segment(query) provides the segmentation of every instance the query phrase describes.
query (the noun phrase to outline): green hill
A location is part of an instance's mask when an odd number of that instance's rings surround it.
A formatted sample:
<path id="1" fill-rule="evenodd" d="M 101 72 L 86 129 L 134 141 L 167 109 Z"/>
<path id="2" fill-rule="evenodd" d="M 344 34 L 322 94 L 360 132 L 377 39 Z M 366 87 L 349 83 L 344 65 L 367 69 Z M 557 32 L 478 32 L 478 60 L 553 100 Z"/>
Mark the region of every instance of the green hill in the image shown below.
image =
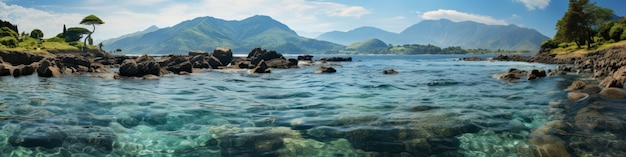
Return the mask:
<path id="1" fill-rule="evenodd" d="M 227 47 L 232 49 L 236 53 L 246 53 L 255 47 L 261 47 L 274 50 L 283 53 L 317 53 L 332 50 L 342 49 L 343 46 L 329 42 L 305 38 L 297 35 L 297 33 L 285 25 L 267 16 L 255 16 L 239 21 L 230 21 L 209 17 L 200 17 L 190 20 L 182 22 L 174 26 L 157 30 L 149 33 L 133 35 L 120 39 L 105 46 L 104 49 L 110 51 L 117 49 L 122 49 L 124 53 L 150 53 L 157 54 L 180 53 L 186 53 L 190 50 L 203 50 L 210 51 L 218 47 Z"/>
<path id="2" fill-rule="evenodd" d="M 370 39 L 363 41 L 354 43 L 347 46 L 346 49 L 365 50 L 373 49 L 388 48 L 388 45 L 384 42 L 378 39 Z"/>

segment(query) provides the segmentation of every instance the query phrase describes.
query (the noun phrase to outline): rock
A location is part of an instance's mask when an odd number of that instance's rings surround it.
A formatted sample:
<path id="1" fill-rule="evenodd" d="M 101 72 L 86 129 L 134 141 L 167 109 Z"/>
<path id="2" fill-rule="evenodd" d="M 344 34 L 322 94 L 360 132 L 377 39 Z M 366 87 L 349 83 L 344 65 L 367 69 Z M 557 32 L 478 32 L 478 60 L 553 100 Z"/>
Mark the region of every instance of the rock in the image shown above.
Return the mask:
<path id="1" fill-rule="evenodd" d="M 0 76 L 6 76 L 11 75 L 11 71 L 12 67 L 10 64 L 6 63 L 0 63 Z"/>
<path id="2" fill-rule="evenodd" d="M 572 83 L 566 90 L 567 91 L 573 91 L 578 90 L 584 88 L 587 84 L 583 81 L 577 80 L 573 82 Z"/>
<path id="3" fill-rule="evenodd" d="M 3 60 L 5 63 L 9 63 L 13 65 L 13 66 L 22 65 L 30 65 L 30 64 L 38 62 L 45 58 L 44 57 L 44 56 L 31 53 L 28 53 L 16 51 L 10 51 L 0 50 L 0 56 Z"/>
<path id="4" fill-rule="evenodd" d="M 222 66 L 224 65 L 217 57 L 213 56 L 209 56 L 208 59 L 208 61 L 207 61 L 209 65 L 212 69 L 219 69 L 221 65 Z"/>
<path id="5" fill-rule="evenodd" d="M 310 61 L 314 60 L 312 58 L 315 56 L 309 55 L 299 55 L 297 58 L 297 60 Z"/>
<path id="6" fill-rule="evenodd" d="M 206 59 L 206 58 L 208 55 L 196 55 L 192 57 L 191 58 L 189 61 L 192 64 L 193 68 L 199 68 L 206 69 L 211 68 L 211 67 L 209 63 Z"/>
<path id="7" fill-rule="evenodd" d="M 21 72 L 24 65 L 18 65 L 20 66 L 13 67 L 12 71 L 11 72 L 12 76 L 15 77 L 20 77 L 22 74 L 22 72 Z"/>
<path id="8" fill-rule="evenodd" d="M 322 61 L 337 62 L 351 62 L 352 60 L 352 58 L 350 57 L 332 57 L 330 58 L 325 58 L 319 59 Z"/>
<path id="9" fill-rule="evenodd" d="M 271 71 L 268 67 L 264 60 L 261 60 L 255 68 L 253 69 L 252 70 L 253 73 L 270 73 Z"/>
<path id="10" fill-rule="evenodd" d="M 179 64 L 166 67 L 164 68 L 167 69 L 169 71 L 179 75 L 192 73 L 193 71 L 193 66 L 189 61 L 185 61 L 185 62 Z"/>
<path id="11" fill-rule="evenodd" d="M 615 99 L 626 99 L 626 93 L 624 93 L 624 90 L 619 88 L 609 87 L 611 88 L 606 88 L 602 90 L 599 94 L 601 96 L 606 98 Z"/>
<path id="12" fill-rule="evenodd" d="M 43 77 L 60 77 L 61 75 L 61 71 L 57 66 L 54 58 L 45 58 L 40 61 L 39 66 L 37 69 L 38 76 Z"/>
<path id="13" fill-rule="evenodd" d="M 182 71 L 185 71 L 189 73 L 192 73 L 193 66 L 188 57 L 183 55 L 169 55 L 161 58 L 158 63 L 159 63 L 160 67 L 166 71 L 176 74 L 178 74 Z M 194 56 L 197 57 L 199 56 Z"/>
<path id="14" fill-rule="evenodd" d="M 61 131 L 58 127 L 54 126 L 41 126 L 27 127 L 29 126 L 21 126 L 27 128 L 21 128 L 21 130 L 14 132 L 14 134 L 9 137 L 8 141 L 11 145 L 16 146 L 20 146 L 30 148 L 41 147 L 49 149 L 60 147 L 62 146 L 67 135 Z"/>
<path id="15" fill-rule="evenodd" d="M 383 74 L 397 74 L 400 72 L 393 70 L 395 69 L 387 69 L 389 70 L 385 70 L 384 69 Z"/>
<path id="16" fill-rule="evenodd" d="M 321 67 L 317 69 L 313 72 L 316 73 L 335 73 L 336 71 L 337 70 L 331 67 Z"/>
<path id="17" fill-rule="evenodd" d="M 233 59 L 232 50 L 229 48 L 216 48 L 211 55 L 218 59 L 220 63 L 223 63 L 219 66 L 226 66 L 231 63 Z"/>
<path id="18" fill-rule="evenodd" d="M 274 59 L 280 59 L 280 58 L 284 59 L 284 56 L 281 54 L 273 50 L 269 51 L 265 49 L 260 49 L 262 48 L 258 47 L 254 49 L 249 53 L 247 58 L 250 59 L 251 63 L 251 64 L 256 65 L 262 60 L 267 61 Z"/>
<path id="19" fill-rule="evenodd" d="M 626 66 L 623 66 L 617 70 L 611 75 L 606 77 L 600 82 L 600 86 L 603 87 L 607 88 L 609 87 L 624 88 L 624 84 L 626 83 Z"/>
<path id="20" fill-rule="evenodd" d="M 543 70 L 539 70 L 533 69 L 535 70 L 531 70 L 531 72 L 527 74 L 528 80 L 533 80 L 538 79 L 544 77 L 546 77 L 547 76 L 545 70 L 541 69 Z"/>
<path id="21" fill-rule="evenodd" d="M 139 73 L 139 70 L 140 72 L 138 65 L 135 60 L 130 59 L 126 59 L 122 64 L 119 69 L 119 75 L 122 76 L 131 77 L 135 77 L 144 76 Z"/>
<path id="22" fill-rule="evenodd" d="M 199 50 L 193 50 L 188 52 L 188 56 L 192 57 L 199 56 L 208 56 L 209 54 L 208 52 Z"/>
<path id="23" fill-rule="evenodd" d="M 569 92 L 567 96 L 568 96 L 569 99 L 575 101 L 579 101 L 584 99 L 590 96 L 588 95 L 590 94 L 578 92 Z"/>
<path id="24" fill-rule="evenodd" d="M 273 59 L 265 62 L 269 68 L 277 68 L 284 69 L 293 68 L 297 68 L 298 66 L 297 60 L 295 60 L 295 64 L 293 61 L 286 60 L 283 58 L 275 58 L 277 59 Z"/>
<path id="25" fill-rule="evenodd" d="M 531 134 L 529 140 L 531 144 L 531 148 L 533 151 L 534 156 L 559 157 L 567 157 L 571 156 L 568 152 L 564 141 L 558 137 L 556 136 L 551 135 Z"/>
<path id="26" fill-rule="evenodd" d="M 582 90 L 582 92 L 590 94 L 596 94 L 602 91 L 602 88 L 596 85 L 589 85 L 585 86 Z"/>
<path id="27" fill-rule="evenodd" d="M 487 58 L 475 57 L 464 57 L 466 58 L 461 58 L 458 60 L 467 61 L 488 61 L 488 60 Z"/>

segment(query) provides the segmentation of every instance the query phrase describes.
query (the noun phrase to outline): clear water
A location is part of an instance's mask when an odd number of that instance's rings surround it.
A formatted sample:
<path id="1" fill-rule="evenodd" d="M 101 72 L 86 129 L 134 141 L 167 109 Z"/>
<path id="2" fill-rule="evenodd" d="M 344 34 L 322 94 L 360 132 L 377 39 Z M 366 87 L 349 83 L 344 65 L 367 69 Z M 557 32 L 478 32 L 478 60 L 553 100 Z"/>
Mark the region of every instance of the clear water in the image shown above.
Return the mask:
<path id="1" fill-rule="evenodd" d="M 207 71 L 186 76 L 168 76 L 155 80 L 118 80 L 85 76 L 64 76 L 60 78 L 41 78 L 36 76 L 0 78 L 0 156 L 230 156 L 370 156 L 374 155 L 509 156 L 517 156 L 526 152 L 527 136 L 531 130 L 540 126 L 548 120 L 548 102 L 565 97 L 562 89 L 570 83 L 559 77 L 509 83 L 495 79 L 492 75 L 514 68 L 524 69 L 553 68 L 553 65 L 509 62 L 465 62 L 454 60 L 461 55 L 417 55 L 413 56 L 352 56 L 355 62 L 341 63 L 336 74 L 313 74 L 315 67 L 295 69 L 273 69 L 271 74 L 249 74 L 245 71 Z M 41 137 L 59 137 L 37 142 L 32 148 L 14 142 Z M 393 68 L 401 73 L 395 75 L 383 75 L 381 71 Z"/>

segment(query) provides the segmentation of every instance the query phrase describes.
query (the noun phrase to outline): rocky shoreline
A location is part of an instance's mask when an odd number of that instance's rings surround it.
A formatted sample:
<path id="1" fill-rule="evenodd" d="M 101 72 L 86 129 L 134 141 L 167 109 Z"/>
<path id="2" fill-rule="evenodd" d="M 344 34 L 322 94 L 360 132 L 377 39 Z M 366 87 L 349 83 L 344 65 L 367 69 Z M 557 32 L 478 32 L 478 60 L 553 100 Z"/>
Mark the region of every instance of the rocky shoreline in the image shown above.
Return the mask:
<path id="1" fill-rule="evenodd" d="M 351 57 L 344 58 L 340 57 L 325 58 L 315 61 L 311 55 L 304 55 L 300 56 L 296 59 L 288 59 L 278 52 L 257 47 L 253 49 L 246 57 L 234 57 L 230 48 L 217 48 L 211 53 L 204 51 L 190 51 L 187 55 L 177 54 L 172 54 L 159 57 L 154 57 L 146 55 L 138 56 L 122 56 L 96 50 L 91 50 L 87 53 L 75 52 L 58 52 L 47 54 L 38 54 L 15 51 L 0 51 L 0 76 L 11 76 L 18 77 L 36 74 L 41 77 L 60 77 L 61 75 L 84 74 L 92 74 L 103 77 L 102 73 L 113 73 L 113 78 L 118 79 L 144 79 L 157 78 L 167 74 L 185 75 L 205 69 L 247 69 L 252 73 L 271 73 L 271 68 L 283 69 L 297 68 L 301 66 L 321 66 L 315 73 L 327 73 L 329 69 L 334 69 L 330 66 L 339 66 L 341 65 L 327 62 L 348 62 L 353 61 Z M 119 72 L 110 71 L 110 68 L 119 68 Z"/>
<path id="2" fill-rule="evenodd" d="M 565 90 L 568 96 L 560 101 L 549 102 L 551 117 L 547 123 L 533 131 L 528 138 L 529 144 L 520 147 L 530 148 L 533 156 L 626 156 L 626 107 L 626 92 L 623 87 L 626 82 L 626 47 L 615 47 L 607 49 L 597 50 L 580 56 L 568 55 L 551 55 L 547 49 L 533 56 L 511 55 L 513 56 L 500 55 L 490 59 L 472 57 L 459 59 L 466 61 L 505 61 L 534 62 L 550 64 L 564 64 L 555 69 L 546 71 L 542 69 L 529 71 L 511 69 L 506 73 L 495 75 L 500 79 L 514 82 L 523 78 L 531 80 L 549 76 L 562 75 L 569 73 L 577 73 L 579 79 L 575 81 Z"/>

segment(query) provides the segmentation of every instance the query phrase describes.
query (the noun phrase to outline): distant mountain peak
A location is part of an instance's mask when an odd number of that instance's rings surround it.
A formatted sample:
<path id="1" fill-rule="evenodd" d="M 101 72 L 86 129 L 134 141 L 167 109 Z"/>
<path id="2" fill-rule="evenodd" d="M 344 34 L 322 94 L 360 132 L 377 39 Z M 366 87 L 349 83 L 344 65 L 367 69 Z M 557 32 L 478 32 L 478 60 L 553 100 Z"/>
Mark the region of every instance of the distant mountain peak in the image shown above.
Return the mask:
<path id="1" fill-rule="evenodd" d="M 150 32 L 155 31 L 159 29 L 160 28 L 155 25 L 153 25 L 149 27 L 142 32 Z"/>
<path id="2" fill-rule="evenodd" d="M 464 48 L 480 48 L 496 50 L 498 49 L 509 50 L 527 50 L 531 51 L 538 50 L 541 42 L 549 38 L 533 29 L 522 27 L 515 25 L 489 25 L 472 21 L 454 22 L 448 19 L 439 19 L 435 20 L 423 20 L 411 26 L 399 33 L 388 32 L 374 27 L 361 27 L 345 32 L 339 32 L 335 31 L 322 34 L 317 39 L 333 42 L 345 45 L 365 41 L 373 37 L 394 45 L 403 44 L 431 44 L 442 47 L 453 46 L 460 46 Z"/>
<path id="3" fill-rule="evenodd" d="M 127 35 L 120 39 L 114 40 L 104 48 L 108 50 L 120 48 L 126 53 L 154 53 L 158 54 L 169 53 L 185 53 L 191 50 L 200 50 L 211 51 L 217 47 L 229 47 L 235 52 L 247 52 L 251 49 L 258 46 L 269 49 L 278 51 L 282 53 L 304 53 L 321 52 L 332 49 L 340 49 L 341 45 L 336 44 L 324 41 L 314 40 L 298 36 L 297 33 L 282 23 L 268 16 L 262 15 L 257 15 L 241 20 L 225 20 L 208 16 L 191 19 L 170 27 L 164 28 L 148 33 Z"/>

